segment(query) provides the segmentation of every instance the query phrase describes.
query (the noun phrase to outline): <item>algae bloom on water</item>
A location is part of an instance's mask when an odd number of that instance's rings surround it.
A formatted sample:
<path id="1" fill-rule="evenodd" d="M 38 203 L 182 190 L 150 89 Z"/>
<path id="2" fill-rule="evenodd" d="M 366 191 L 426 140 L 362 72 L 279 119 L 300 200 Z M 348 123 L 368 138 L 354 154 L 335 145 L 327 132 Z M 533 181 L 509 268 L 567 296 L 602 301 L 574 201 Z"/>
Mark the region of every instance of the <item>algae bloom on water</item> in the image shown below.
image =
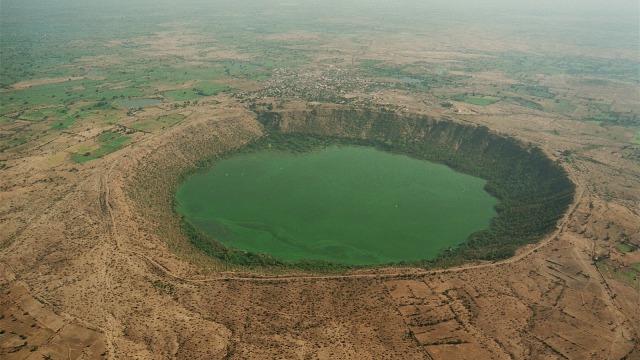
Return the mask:
<path id="1" fill-rule="evenodd" d="M 360 146 L 333 146 L 319 151 L 299 154 L 270 150 L 233 156 L 219 161 L 208 171 L 190 177 L 179 186 L 177 194 L 179 213 L 205 234 L 227 246 L 257 253 L 265 253 L 284 260 L 319 259 L 346 264 L 359 265 L 430 259 L 443 249 L 461 244 L 473 231 L 488 228 L 497 200 L 483 190 L 486 180 L 457 172 L 443 165 Z"/>

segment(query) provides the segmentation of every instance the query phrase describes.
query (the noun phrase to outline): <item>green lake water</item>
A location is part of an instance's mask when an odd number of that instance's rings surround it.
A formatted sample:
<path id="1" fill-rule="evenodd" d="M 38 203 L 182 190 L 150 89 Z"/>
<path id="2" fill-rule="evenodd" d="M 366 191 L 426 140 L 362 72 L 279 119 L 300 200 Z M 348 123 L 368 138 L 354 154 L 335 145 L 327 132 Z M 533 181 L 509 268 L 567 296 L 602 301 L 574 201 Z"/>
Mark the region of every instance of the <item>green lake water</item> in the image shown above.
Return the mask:
<path id="1" fill-rule="evenodd" d="M 179 185 L 177 193 L 178 211 L 195 226 L 211 237 L 228 246 L 258 253 L 266 253 L 283 260 L 322 259 L 339 263 L 362 265 L 433 258 L 441 249 L 461 244 L 473 231 L 488 228 L 497 200 L 483 190 L 485 180 L 457 172 L 443 165 L 385 152 L 370 147 L 350 146 L 334 146 L 315 152 L 297 154 L 267 150 L 256 153 L 239 155 L 221 160 L 206 172 L 194 175 Z"/>

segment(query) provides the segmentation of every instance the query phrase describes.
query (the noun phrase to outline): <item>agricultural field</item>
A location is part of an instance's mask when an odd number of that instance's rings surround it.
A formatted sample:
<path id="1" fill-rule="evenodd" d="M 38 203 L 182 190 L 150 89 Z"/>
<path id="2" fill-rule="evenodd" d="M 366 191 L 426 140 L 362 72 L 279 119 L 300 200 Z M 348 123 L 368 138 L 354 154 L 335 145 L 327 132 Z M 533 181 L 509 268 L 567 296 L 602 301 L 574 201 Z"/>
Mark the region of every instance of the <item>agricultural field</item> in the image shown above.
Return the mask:
<path id="1" fill-rule="evenodd" d="M 632 359 L 640 357 L 640 62 L 637 4 L 620 0 L 606 5 L 578 2 L 368 1 L 363 0 L 308 2 L 197 0 L 190 2 L 114 0 L 103 2 L 2 0 L 0 14 L 0 358 L 289 359 L 508 359 L 549 358 Z M 182 196 L 183 188 L 215 169 L 223 171 L 201 184 L 200 193 Z M 354 194 L 376 224 L 360 223 L 355 205 L 344 201 Z M 346 163 L 326 163 L 339 149 L 358 152 L 356 160 L 340 155 Z M 352 234 L 353 244 L 336 243 L 332 237 L 338 228 Z M 437 187 L 424 182 L 439 168 L 446 174 Z M 349 168 L 349 182 L 339 183 L 331 174 Z M 385 165 L 386 173 L 364 168 L 368 160 Z M 268 218 L 274 204 L 280 204 L 277 223 Z M 445 243 L 447 227 L 463 231 Z M 314 228 L 322 219 L 331 219 L 336 226 Z M 229 187 L 213 202 L 218 183 Z M 475 227 L 458 226 L 481 214 Z M 395 168 L 406 162 L 432 168 Z M 239 169 L 226 164 L 235 158 L 244 161 Z M 293 198 L 302 199 L 293 212 L 287 207 Z M 453 184 L 454 173 L 472 180 Z M 252 163 L 252 178 L 240 178 Z M 311 157 L 321 162 L 318 166 L 304 162 Z M 244 220 L 248 208 L 258 215 Z M 269 254 L 275 243 L 284 251 Z M 409 256 L 390 256 L 401 249 Z M 456 195 L 459 207 L 448 207 Z"/>

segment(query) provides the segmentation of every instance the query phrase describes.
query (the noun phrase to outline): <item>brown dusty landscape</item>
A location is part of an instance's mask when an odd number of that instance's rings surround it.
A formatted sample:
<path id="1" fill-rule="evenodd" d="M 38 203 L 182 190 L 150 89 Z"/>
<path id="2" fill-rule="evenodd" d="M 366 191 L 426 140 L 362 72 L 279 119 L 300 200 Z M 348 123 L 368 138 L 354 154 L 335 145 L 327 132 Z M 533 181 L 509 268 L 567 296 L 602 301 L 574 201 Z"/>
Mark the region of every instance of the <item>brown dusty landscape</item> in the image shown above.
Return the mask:
<path id="1" fill-rule="evenodd" d="M 283 83 L 299 82 L 300 90 L 309 82 L 332 84 L 323 61 L 336 49 L 335 68 L 348 68 L 354 57 L 368 51 L 371 57 L 398 64 L 426 61 L 432 66 L 444 66 L 454 58 L 473 57 L 436 38 L 427 41 L 395 34 L 362 46 L 342 37 L 332 38 L 307 66 L 289 73 L 283 69 L 264 84 L 245 79 L 226 79 L 226 83 L 243 90 L 242 95 L 225 93 L 207 96 L 187 105 L 169 99 L 119 117 L 116 122 L 74 126 L 26 142 L 18 151 L 3 151 L 0 184 L 0 359 L 567 359 L 640 359 L 639 251 L 621 251 L 619 245 L 640 246 L 640 180 L 639 145 L 630 140 L 638 129 L 579 121 L 589 109 L 581 105 L 567 115 L 501 101 L 483 106 L 453 99 L 446 108 L 441 99 L 460 92 L 489 93 L 496 87 L 517 83 L 517 79 L 502 72 L 448 72 L 468 76 L 459 87 L 440 87 L 428 93 L 385 87 L 364 91 L 370 80 L 350 78 L 356 86 L 343 91 L 340 96 L 401 114 L 422 114 L 444 121 L 487 126 L 491 131 L 539 146 L 551 160 L 559 162 L 577 188 L 574 200 L 555 231 L 506 260 L 472 263 L 449 269 L 425 269 L 409 267 L 362 269 L 328 273 L 240 268 L 208 257 L 191 246 L 173 209 L 175 189 L 182 173 L 194 167 L 200 159 L 220 155 L 263 136 L 265 129 L 247 104 L 289 111 L 353 107 L 349 104 L 331 104 L 272 93 Z M 634 82 L 608 80 L 594 85 L 576 75 L 540 74 L 538 81 L 567 99 L 586 98 L 613 100 L 620 111 L 637 111 L 640 89 Z M 189 46 L 188 37 L 167 32 L 134 40 L 146 45 L 143 57 L 182 56 L 188 62 L 203 63 L 199 48 Z M 88 162 L 76 163 L 70 158 L 94 145 L 105 130 L 132 138 L 120 149 Z M 136 128 L 137 123 L 168 114 L 178 114 L 184 119 L 172 126 Z M 77 80 L 57 77 L 17 82 L 13 89 Z M 314 34 L 300 31 L 269 36 L 278 41 L 314 39 Z M 222 47 L 210 49 L 205 57 L 251 57 Z M 2 134 L 13 134 L 30 120 L 0 122 Z M 506 45 L 493 42 L 476 46 L 497 51 Z M 631 273 L 632 282 L 618 275 Z"/>
<path id="2" fill-rule="evenodd" d="M 128 187 L 139 172 L 172 170 L 194 162 L 197 154 L 227 150 L 260 135 L 261 128 L 254 115 L 230 99 L 218 98 L 224 106 L 201 106 L 188 110 L 188 120 L 166 132 L 142 135 L 134 144 L 74 172 L 71 165 L 49 163 L 69 140 L 61 137 L 37 147 L 3 172 L 3 202 L 2 299 L 3 358 L 25 358 L 25 351 L 7 351 L 25 341 L 39 346 L 30 356 L 48 352 L 54 357 L 179 358 L 510 358 L 620 358 L 637 354 L 640 299 L 636 290 L 603 275 L 592 259 L 607 247 L 587 235 L 604 237 L 606 224 L 612 222 L 633 241 L 638 241 L 638 202 L 607 200 L 593 193 L 592 186 L 605 187 L 609 192 L 637 196 L 637 181 L 626 175 L 639 169 L 620 164 L 618 143 L 602 139 L 606 150 L 595 154 L 599 162 L 577 159 L 568 169 L 578 188 L 574 204 L 553 235 L 506 261 L 444 270 L 382 269 L 337 275 L 253 275 L 231 272 L 203 272 L 208 260 L 192 255 L 193 265 L 184 260 L 184 253 L 172 254 L 165 239 L 180 239 L 172 214 L 153 213 L 153 207 L 139 211 L 155 199 L 137 199 Z M 551 157 L 568 144 L 564 138 L 535 132 L 534 137 L 510 125 L 510 133 L 544 144 Z M 459 120 L 484 123 L 500 132 L 503 115 L 476 113 Z M 163 186 L 172 179 L 159 179 L 141 194 L 162 196 Z M 528 116 L 526 126 L 544 129 L 550 120 Z M 637 252 L 617 256 L 616 262 L 638 262 Z M 580 135 L 571 139 L 571 147 L 582 147 Z M 554 125 L 570 134 L 572 129 Z"/>

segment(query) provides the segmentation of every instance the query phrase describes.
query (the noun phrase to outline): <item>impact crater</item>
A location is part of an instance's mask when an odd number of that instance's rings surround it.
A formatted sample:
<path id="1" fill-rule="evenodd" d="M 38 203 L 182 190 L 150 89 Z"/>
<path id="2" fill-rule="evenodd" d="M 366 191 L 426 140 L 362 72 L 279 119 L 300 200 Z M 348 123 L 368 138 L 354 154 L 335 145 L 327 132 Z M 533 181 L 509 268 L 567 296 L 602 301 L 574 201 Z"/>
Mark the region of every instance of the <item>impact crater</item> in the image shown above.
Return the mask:
<path id="1" fill-rule="evenodd" d="M 555 229 L 558 221 L 573 201 L 574 186 L 561 166 L 551 160 L 538 148 L 495 133 L 486 128 L 412 114 L 345 108 L 314 108 L 313 110 L 265 111 L 256 113 L 265 133 L 262 137 L 213 161 L 211 168 L 186 177 L 179 187 L 176 210 L 184 217 L 186 230 L 193 245 L 209 255 L 237 265 L 294 267 L 307 269 L 384 264 L 424 266 L 449 266 L 477 260 L 499 260 L 513 255 L 518 247 L 537 241 Z M 439 171 L 440 179 L 428 178 Z"/>

